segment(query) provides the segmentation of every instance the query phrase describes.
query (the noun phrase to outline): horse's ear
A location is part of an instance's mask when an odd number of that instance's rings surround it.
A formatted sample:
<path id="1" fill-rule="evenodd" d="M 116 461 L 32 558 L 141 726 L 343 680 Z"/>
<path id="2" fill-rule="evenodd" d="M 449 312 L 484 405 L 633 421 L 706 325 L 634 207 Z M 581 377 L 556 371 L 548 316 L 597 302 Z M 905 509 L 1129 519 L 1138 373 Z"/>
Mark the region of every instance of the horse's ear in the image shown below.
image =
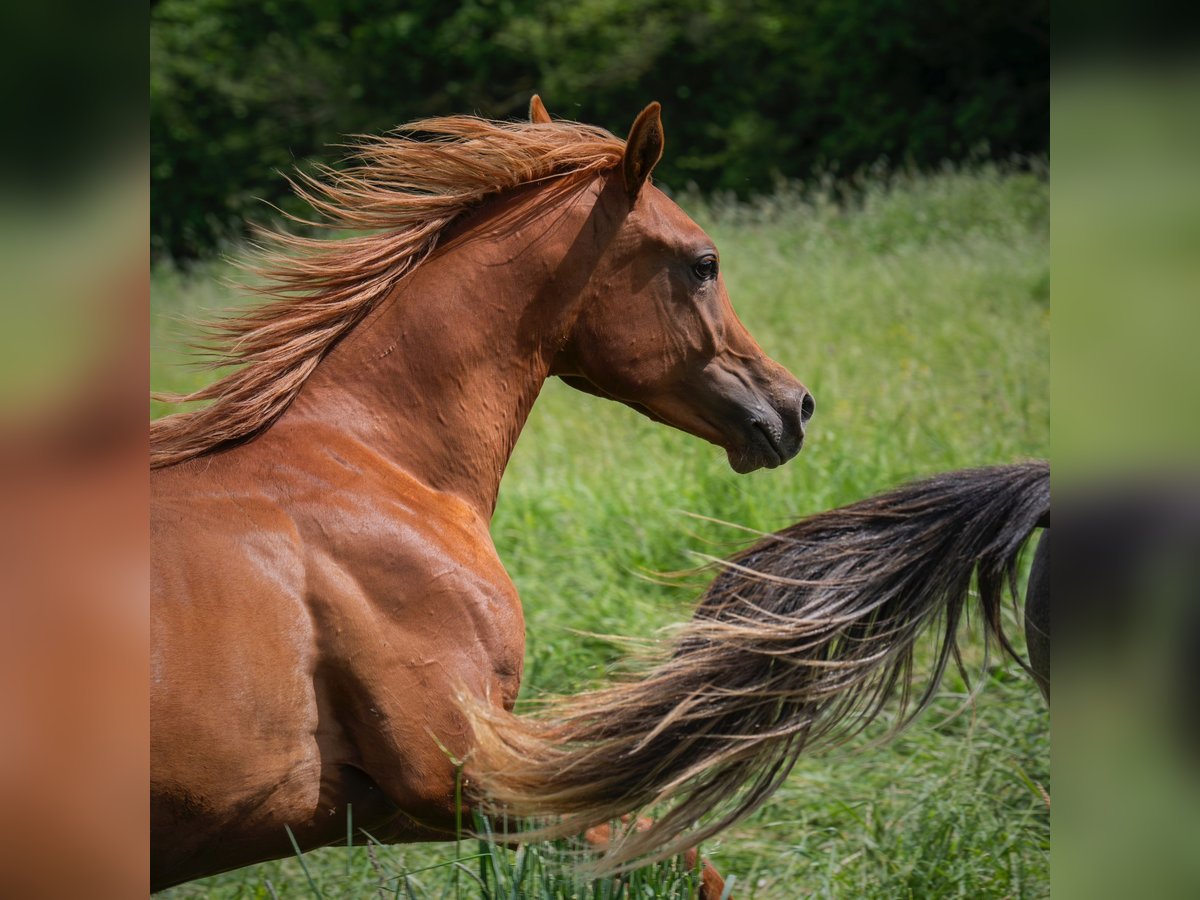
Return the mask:
<path id="1" fill-rule="evenodd" d="M 547 124 L 552 122 L 551 118 L 546 108 L 539 95 L 534 94 L 531 99 L 529 107 L 529 118 L 532 124 Z"/>
<path id="2" fill-rule="evenodd" d="M 663 153 L 664 139 L 660 116 L 661 106 L 658 102 L 651 102 L 636 118 L 630 130 L 626 145 L 623 161 L 623 171 L 626 190 L 631 201 L 635 199 Z"/>

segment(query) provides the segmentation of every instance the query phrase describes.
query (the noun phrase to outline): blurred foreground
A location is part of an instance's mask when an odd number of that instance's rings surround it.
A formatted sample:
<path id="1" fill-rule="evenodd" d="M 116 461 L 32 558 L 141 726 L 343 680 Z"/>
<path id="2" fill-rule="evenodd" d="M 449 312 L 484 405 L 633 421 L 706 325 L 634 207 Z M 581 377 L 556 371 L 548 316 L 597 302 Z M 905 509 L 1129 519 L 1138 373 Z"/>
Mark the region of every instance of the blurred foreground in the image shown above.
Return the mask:
<path id="1" fill-rule="evenodd" d="M 1053 754 L 1056 785 L 1052 859 L 1055 895 L 1068 898 L 1196 896 L 1200 886 L 1200 488 L 1200 195 L 1200 66 L 1190 62 L 1125 65 L 1104 61 L 1061 67 L 1055 73 L 1052 138 L 1054 373 L 1055 552 Z"/>
<path id="2" fill-rule="evenodd" d="M 148 616 L 146 427 L 148 306 L 145 160 L 134 158 L 89 180 L 86 203 L 31 209 L 28 196 L 6 204 L 0 222 L 3 243 L 4 325 L 0 332 L 0 560 L 0 709 L 5 710 L 0 739 L 0 895 L 8 897 L 131 897 L 148 887 Z"/>

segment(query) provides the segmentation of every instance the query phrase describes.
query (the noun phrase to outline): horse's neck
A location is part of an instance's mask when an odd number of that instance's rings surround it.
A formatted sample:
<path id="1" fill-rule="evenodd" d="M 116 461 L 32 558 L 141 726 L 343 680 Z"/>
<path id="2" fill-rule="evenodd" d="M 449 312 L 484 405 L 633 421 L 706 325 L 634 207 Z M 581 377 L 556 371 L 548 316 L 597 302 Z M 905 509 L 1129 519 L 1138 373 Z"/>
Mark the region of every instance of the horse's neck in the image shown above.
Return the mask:
<path id="1" fill-rule="evenodd" d="M 498 201 L 473 216 L 469 224 L 397 286 L 390 296 L 321 362 L 286 415 L 294 425 L 306 420 L 334 427 L 433 488 L 458 495 L 487 520 L 492 515 L 505 465 L 574 316 L 574 302 L 603 247 L 603 241 L 591 241 L 597 190 L 589 187 L 532 216 L 521 214 L 536 198 L 531 191 Z"/>

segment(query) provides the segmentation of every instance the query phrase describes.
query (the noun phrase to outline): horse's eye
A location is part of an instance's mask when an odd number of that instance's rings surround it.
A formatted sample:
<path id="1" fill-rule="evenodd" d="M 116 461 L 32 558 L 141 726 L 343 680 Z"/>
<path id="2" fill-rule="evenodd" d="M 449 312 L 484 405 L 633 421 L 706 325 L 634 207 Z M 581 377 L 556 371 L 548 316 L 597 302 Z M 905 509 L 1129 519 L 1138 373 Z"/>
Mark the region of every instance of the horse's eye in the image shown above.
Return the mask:
<path id="1" fill-rule="evenodd" d="M 706 281 L 714 279 L 718 273 L 718 262 L 715 256 L 707 255 L 694 264 L 693 269 L 694 274 L 700 279 Z"/>

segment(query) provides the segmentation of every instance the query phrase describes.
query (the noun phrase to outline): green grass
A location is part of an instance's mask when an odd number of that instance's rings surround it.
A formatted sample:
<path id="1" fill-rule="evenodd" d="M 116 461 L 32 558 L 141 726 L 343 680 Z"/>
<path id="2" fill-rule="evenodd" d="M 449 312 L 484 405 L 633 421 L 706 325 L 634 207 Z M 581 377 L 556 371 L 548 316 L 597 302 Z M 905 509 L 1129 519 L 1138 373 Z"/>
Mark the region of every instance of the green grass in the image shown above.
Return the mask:
<path id="1" fill-rule="evenodd" d="M 661 585 L 646 575 L 695 565 L 694 552 L 725 552 L 741 540 L 737 532 L 685 514 L 695 513 L 768 530 L 932 471 L 1049 455 L 1049 318 L 1048 185 L 1039 176 L 982 168 L 864 181 L 852 202 L 841 202 L 829 191 L 788 188 L 754 205 L 684 200 L 683 205 L 717 240 L 728 290 L 742 319 L 768 352 L 803 380 L 816 397 L 817 410 L 803 454 L 783 469 L 737 477 L 718 449 L 640 418 L 627 409 L 550 383 L 535 408 L 505 477 L 493 526 L 496 544 L 524 599 L 528 634 L 524 696 L 578 690 L 604 679 L 623 654 L 620 645 L 592 634 L 643 636 L 686 617 L 694 590 Z M 984 676 L 985 689 L 964 715 L 942 722 L 962 704 L 965 687 L 950 677 L 937 704 L 898 740 L 884 746 L 855 745 L 802 762 L 767 807 L 704 849 L 723 873 L 736 875 L 738 897 L 1048 897 L 1049 812 L 1038 786 L 1049 788 L 1049 721 L 1035 687 L 1011 664 L 993 660 Z M 190 389 L 203 377 L 172 366 L 182 357 L 167 345 L 175 314 L 222 308 L 237 299 L 215 281 L 232 273 L 221 263 L 185 275 L 162 266 L 152 272 L 155 389 Z M 178 888 L 169 896 L 267 897 L 267 879 L 280 896 L 311 895 L 298 861 L 288 859 Z M 326 896 L 367 896 L 377 874 L 362 849 L 320 851 L 304 858 Z M 394 874 L 453 859 L 453 845 L 378 849 L 379 864 Z M 442 896 L 445 867 L 418 875 L 430 896 Z M 965 655 L 977 668 L 982 658 L 976 641 Z"/>
<path id="2" fill-rule="evenodd" d="M 694 898 L 699 882 L 699 872 L 685 867 L 679 858 L 628 873 L 622 877 L 591 880 L 579 864 L 587 855 L 578 840 L 531 844 L 514 849 L 497 845 L 486 819 L 476 816 L 472 828 L 485 837 L 443 847 L 407 848 L 384 845 L 360 830 L 352 847 L 311 853 L 178 887 L 159 895 L 165 897 L 269 898 L 298 896 L 308 898 L 362 897 L 452 900 L 481 897 L 497 900 L 629 900 L 653 897 Z"/>

